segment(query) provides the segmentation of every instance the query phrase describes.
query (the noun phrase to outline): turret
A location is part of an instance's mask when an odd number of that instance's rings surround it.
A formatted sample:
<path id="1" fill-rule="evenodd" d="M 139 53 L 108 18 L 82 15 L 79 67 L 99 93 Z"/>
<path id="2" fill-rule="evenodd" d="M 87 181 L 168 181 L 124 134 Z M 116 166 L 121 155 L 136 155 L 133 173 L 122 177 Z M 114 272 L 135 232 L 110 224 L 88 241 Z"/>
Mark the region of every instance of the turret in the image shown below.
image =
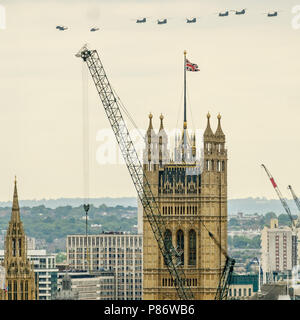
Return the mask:
<path id="1" fill-rule="evenodd" d="M 152 122 L 153 116 L 150 112 L 149 117 L 149 125 L 146 133 L 145 140 L 145 148 L 143 154 L 143 159 L 144 165 L 147 165 L 149 169 L 153 164 L 155 169 L 155 165 L 158 164 L 158 159 L 157 140 L 157 136 L 154 131 Z"/>
<path id="2" fill-rule="evenodd" d="M 164 118 L 162 114 L 161 113 L 160 120 L 160 128 L 158 134 L 158 149 L 159 165 L 160 167 L 169 160 L 169 152 L 167 147 L 168 141 L 168 137 L 164 129 L 163 120 Z"/>

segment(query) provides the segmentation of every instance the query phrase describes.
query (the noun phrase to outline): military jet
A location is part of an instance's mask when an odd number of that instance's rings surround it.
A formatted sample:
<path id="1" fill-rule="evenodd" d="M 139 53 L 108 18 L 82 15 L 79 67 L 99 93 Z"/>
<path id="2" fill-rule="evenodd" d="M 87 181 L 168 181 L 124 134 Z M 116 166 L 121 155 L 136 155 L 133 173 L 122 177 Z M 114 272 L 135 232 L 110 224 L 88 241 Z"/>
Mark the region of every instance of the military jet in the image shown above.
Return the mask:
<path id="1" fill-rule="evenodd" d="M 196 23 L 196 19 L 197 20 L 195 16 L 194 18 L 188 19 L 190 18 L 186 18 L 186 23 Z"/>
<path id="2" fill-rule="evenodd" d="M 100 29 L 97 27 L 93 27 L 89 30 L 92 32 L 98 31 Z"/>
<path id="3" fill-rule="evenodd" d="M 59 25 L 55 27 L 57 28 L 56 29 L 60 30 L 61 31 L 67 30 L 69 28 L 65 26 L 61 26 Z"/>
<path id="4" fill-rule="evenodd" d="M 220 12 L 217 14 L 221 17 L 228 16 L 229 15 L 229 11 L 224 11 L 226 12 Z"/>
<path id="5" fill-rule="evenodd" d="M 234 11 L 236 15 L 241 15 L 245 14 L 246 10 L 245 12 L 246 9 L 242 9 L 241 11 L 236 10 L 232 10 Z"/>
<path id="6" fill-rule="evenodd" d="M 157 20 L 157 24 L 167 24 L 167 19 L 166 18 L 164 19 L 159 20 L 161 19 L 159 19 Z"/>

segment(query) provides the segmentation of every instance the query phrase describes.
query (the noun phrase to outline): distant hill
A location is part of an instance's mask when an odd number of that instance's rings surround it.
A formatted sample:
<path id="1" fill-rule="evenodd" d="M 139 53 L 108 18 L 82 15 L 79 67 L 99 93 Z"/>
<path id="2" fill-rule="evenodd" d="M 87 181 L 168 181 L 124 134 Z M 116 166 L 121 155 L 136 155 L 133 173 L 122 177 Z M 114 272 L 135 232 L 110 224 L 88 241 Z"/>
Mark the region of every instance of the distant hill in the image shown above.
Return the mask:
<path id="1" fill-rule="evenodd" d="M 269 212 L 273 212 L 278 215 L 284 213 L 282 205 L 280 201 L 276 199 L 257 198 L 253 198 L 249 198 L 233 199 L 228 200 L 228 214 L 231 215 L 235 214 L 238 212 L 242 212 L 245 214 L 252 214 L 256 213 L 263 214 Z M 20 206 L 25 207 L 35 207 L 41 205 L 43 205 L 48 208 L 54 209 L 58 207 L 67 206 L 78 207 L 83 204 L 83 198 L 60 198 L 58 199 L 52 199 L 30 200 L 20 200 Z M 133 207 L 137 207 L 137 198 L 133 197 L 113 198 L 105 197 L 107 198 L 94 198 L 90 199 L 90 204 L 93 204 L 96 208 L 103 204 L 110 207 L 113 207 L 118 205 L 126 207 L 130 206 Z M 298 214 L 297 208 L 293 200 L 288 199 L 287 202 L 291 210 L 292 214 Z M 0 207 L 11 207 L 12 202 L 0 202 Z"/>
<path id="2" fill-rule="evenodd" d="M 78 207 L 84 203 L 84 199 L 80 198 L 60 198 L 58 199 L 52 199 L 30 200 L 19 200 L 20 206 L 23 207 L 34 207 L 38 206 L 43 205 L 48 208 L 54 209 L 58 207 L 67 206 Z M 106 197 L 108 198 L 90 198 L 89 203 L 95 205 L 93 206 L 98 207 L 103 204 L 110 207 L 114 207 L 118 205 L 126 207 L 130 206 L 133 207 L 137 207 L 137 198 L 133 197 L 116 198 L 112 198 Z M 10 207 L 12 204 L 11 200 L 7 202 L 0 202 L 0 207 Z"/>
<path id="3" fill-rule="evenodd" d="M 245 214 L 255 214 L 253 213 L 263 214 L 269 212 L 273 212 L 279 215 L 285 212 L 281 203 L 279 199 L 271 199 L 269 200 L 265 198 L 243 198 L 241 199 L 232 199 L 228 201 L 228 214 L 231 215 L 235 214 L 238 212 L 242 212 Z M 294 202 L 294 200 L 290 199 L 286 199 L 287 203 L 291 210 L 292 214 L 298 215 L 298 210 Z"/>

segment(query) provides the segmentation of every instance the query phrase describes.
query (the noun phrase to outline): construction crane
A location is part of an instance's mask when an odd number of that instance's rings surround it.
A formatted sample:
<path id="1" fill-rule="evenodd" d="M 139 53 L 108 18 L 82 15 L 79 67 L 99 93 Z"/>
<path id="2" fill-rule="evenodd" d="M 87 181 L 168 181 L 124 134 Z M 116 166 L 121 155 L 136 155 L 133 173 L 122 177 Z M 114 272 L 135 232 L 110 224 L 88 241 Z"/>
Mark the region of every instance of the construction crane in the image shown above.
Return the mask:
<path id="1" fill-rule="evenodd" d="M 291 186 L 290 184 L 288 187 L 288 188 L 290 191 L 294 200 L 299 211 L 300 213 L 300 202 L 294 191 Z"/>
<path id="2" fill-rule="evenodd" d="M 292 231 L 295 231 L 296 226 L 289 207 L 286 201 L 283 197 L 273 177 L 264 164 L 260 165 L 263 167 L 267 174 L 278 196 L 287 214 L 291 221 L 291 225 Z"/>
<path id="3" fill-rule="evenodd" d="M 291 185 L 289 185 L 288 188 L 290 191 L 295 202 L 298 209 L 299 213 L 297 221 L 297 225 L 299 228 L 300 220 L 300 202 L 294 191 L 295 190 L 293 190 Z"/>
<path id="4" fill-rule="evenodd" d="M 180 255 L 174 247 L 169 239 L 165 237 L 166 233 L 166 227 L 157 202 L 152 192 L 150 184 L 145 174 L 137 153 L 130 136 L 128 129 L 121 112 L 121 102 L 115 93 L 111 86 L 97 51 L 88 49 L 87 46 L 83 46 L 75 56 L 82 58 L 86 63 L 91 75 L 111 126 L 126 164 L 147 218 L 151 227 L 159 248 L 162 254 L 168 270 L 175 284 L 179 299 L 184 300 L 191 300 L 195 298 L 191 289 L 187 284 L 186 277 L 181 262 Z"/>
<path id="5" fill-rule="evenodd" d="M 210 237 L 215 243 L 218 247 L 226 259 L 225 263 L 219 282 L 217 290 L 215 297 L 215 300 L 227 300 L 228 295 L 229 285 L 231 281 L 232 276 L 235 263 L 235 259 L 232 258 L 228 256 L 227 252 L 225 250 L 217 240 L 213 234 L 205 227 L 207 230 Z"/>

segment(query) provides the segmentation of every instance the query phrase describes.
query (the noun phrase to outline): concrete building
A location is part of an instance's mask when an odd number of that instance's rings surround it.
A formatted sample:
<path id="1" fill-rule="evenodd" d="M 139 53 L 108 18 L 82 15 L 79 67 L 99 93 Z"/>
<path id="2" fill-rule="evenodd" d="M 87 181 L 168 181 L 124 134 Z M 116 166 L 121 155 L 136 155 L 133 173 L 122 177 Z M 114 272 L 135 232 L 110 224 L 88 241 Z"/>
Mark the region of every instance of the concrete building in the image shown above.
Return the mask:
<path id="1" fill-rule="evenodd" d="M 221 118 L 219 114 L 217 129 L 213 132 L 210 125 L 210 114 L 207 115 L 207 123 L 203 138 L 203 156 L 201 148 L 196 148 L 196 135 L 188 135 L 186 118 L 184 118 L 183 129 L 179 136 L 175 137 L 175 148 L 173 158 L 168 148 L 168 137 L 164 129 L 163 116 L 160 117 L 160 127 L 157 134 L 154 130 L 152 122 L 153 115 L 149 114 L 149 126 L 146 134 L 143 166 L 145 175 L 156 200 L 165 223 L 166 230 L 164 236 L 167 241 L 172 241 L 173 247 L 178 249 L 181 254 L 180 259 L 187 280 L 186 284 L 190 286 L 196 300 L 214 299 L 221 273 L 225 263 L 225 258 L 220 249 L 209 236 L 208 230 L 215 236 L 223 249 L 227 251 L 227 150 L 225 146 L 225 136 L 221 127 Z M 171 277 L 159 248 L 145 211 L 143 217 L 143 272 L 144 276 L 143 285 L 143 296 L 144 300 L 178 299 L 175 283 Z"/>
<path id="2" fill-rule="evenodd" d="M 292 270 L 297 263 L 297 236 L 293 234 L 290 228 L 286 227 L 278 227 L 278 219 L 271 219 L 270 224 L 270 228 L 266 227 L 262 230 L 261 235 L 261 264 L 264 274 L 275 272 L 287 272 Z M 264 283 L 266 283 L 266 279 L 264 279 Z"/>
<path id="3" fill-rule="evenodd" d="M 233 300 L 247 300 L 253 296 L 258 292 L 258 284 L 259 278 L 258 274 L 233 274 L 229 285 L 228 299 Z"/>
<path id="4" fill-rule="evenodd" d="M 142 300 L 142 240 L 142 235 L 134 234 L 127 234 L 120 232 L 109 232 L 96 235 L 88 235 L 87 239 L 85 235 L 68 235 L 66 244 L 67 250 L 67 263 L 70 269 L 79 271 L 86 270 L 91 270 L 92 273 L 101 270 L 109 270 L 114 272 L 116 279 L 116 299 L 121 300 Z M 86 251 L 88 241 L 88 255 Z"/>
<path id="5" fill-rule="evenodd" d="M 59 300 L 116 300 L 116 281 L 114 272 L 105 270 L 98 270 L 98 271 L 90 273 L 86 271 L 74 271 L 60 272 L 58 275 L 58 289 L 57 293 L 54 297 L 54 299 Z"/>

